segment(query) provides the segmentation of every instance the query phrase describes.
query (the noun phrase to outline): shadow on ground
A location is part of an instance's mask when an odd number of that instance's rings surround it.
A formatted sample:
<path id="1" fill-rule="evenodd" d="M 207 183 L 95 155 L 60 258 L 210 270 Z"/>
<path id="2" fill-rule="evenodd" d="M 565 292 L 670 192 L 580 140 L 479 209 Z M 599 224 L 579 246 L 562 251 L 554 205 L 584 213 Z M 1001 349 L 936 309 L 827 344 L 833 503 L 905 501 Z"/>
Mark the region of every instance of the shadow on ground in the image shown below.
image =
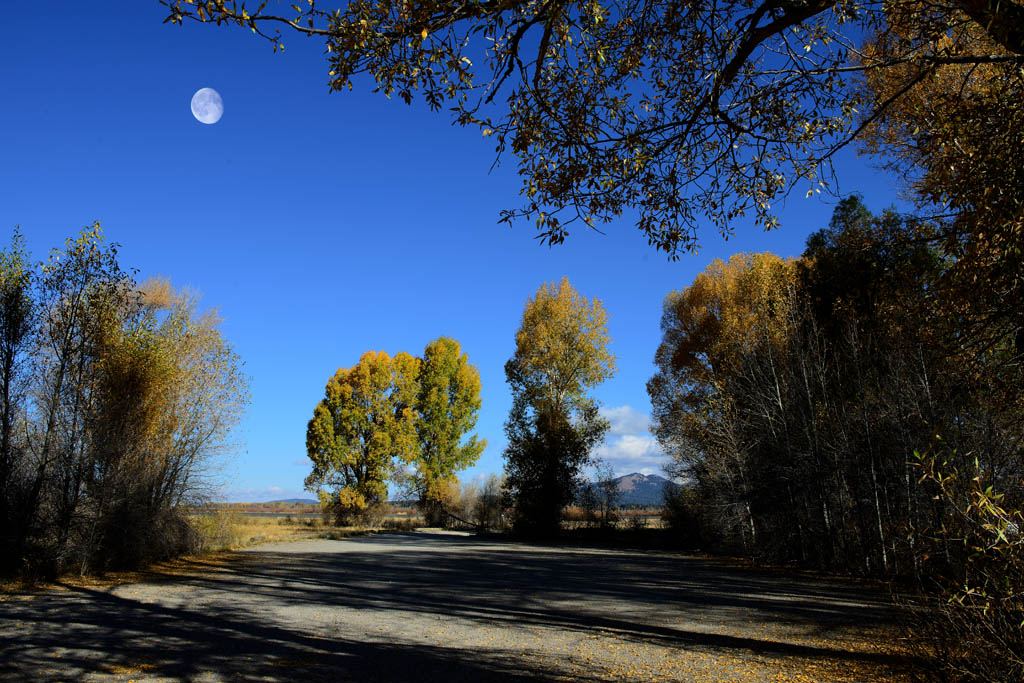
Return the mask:
<path id="1" fill-rule="evenodd" d="M 606 637 L 686 651 L 753 659 L 802 659 L 894 665 L 889 656 L 846 646 L 842 635 L 878 624 L 892 617 L 884 603 L 866 587 L 841 582 L 762 573 L 671 553 L 536 546 L 444 534 L 390 534 L 352 540 L 304 542 L 266 546 L 245 553 L 232 565 L 196 575 L 157 577 L 156 581 L 106 590 L 80 588 L 0 601 L 0 675 L 26 680 L 79 679 L 105 675 L 122 679 L 237 680 L 470 681 L 554 679 L 609 680 L 609 672 L 564 669 L 556 658 L 535 657 L 514 641 L 520 631 Z M 458 635 L 482 628 L 505 635 L 500 648 L 458 644 Z M 416 634 L 435 627 L 456 629 L 454 642 L 426 642 Z"/>

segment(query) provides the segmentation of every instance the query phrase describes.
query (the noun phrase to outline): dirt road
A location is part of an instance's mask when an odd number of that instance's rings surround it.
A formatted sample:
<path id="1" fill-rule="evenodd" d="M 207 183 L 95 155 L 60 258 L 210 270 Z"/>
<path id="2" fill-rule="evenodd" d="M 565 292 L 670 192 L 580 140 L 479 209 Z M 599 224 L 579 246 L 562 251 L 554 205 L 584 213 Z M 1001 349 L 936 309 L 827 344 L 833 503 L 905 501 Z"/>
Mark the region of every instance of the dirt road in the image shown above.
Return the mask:
<path id="1" fill-rule="evenodd" d="M 61 591 L 8 596 L 0 603 L 0 677 L 17 680 L 230 681 L 503 681 L 507 680 L 664 681 L 891 680 L 901 663 L 886 650 L 888 613 L 881 597 L 853 584 L 735 568 L 719 562 L 665 552 L 529 545 L 441 531 L 263 545 L 243 552 L 238 560 L 202 571 L 103 589 L 71 587 Z"/>

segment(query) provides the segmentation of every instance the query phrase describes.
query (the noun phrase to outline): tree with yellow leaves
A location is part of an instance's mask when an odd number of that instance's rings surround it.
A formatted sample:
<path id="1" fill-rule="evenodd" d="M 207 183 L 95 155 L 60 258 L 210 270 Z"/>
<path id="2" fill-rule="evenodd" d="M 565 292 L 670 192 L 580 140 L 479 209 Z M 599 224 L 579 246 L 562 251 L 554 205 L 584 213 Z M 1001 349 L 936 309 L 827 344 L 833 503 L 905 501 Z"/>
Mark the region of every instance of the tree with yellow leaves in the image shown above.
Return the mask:
<path id="1" fill-rule="evenodd" d="M 474 428 L 481 403 L 480 396 L 481 386 L 478 369 L 469 363 L 467 354 L 462 352 L 459 342 L 449 337 L 441 337 L 426 345 L 420 369 L 418 384 L 416 431 L 418 442 L 417 456 L 413 487 L 417 494 L 420 506 L 426 514 L 429 522 L 435 524 L 442 521 L 439 517 L 452 484 L 457 484 L 454 473 L 475 463 L 486 447 L 486 440 L 479 440 L 475 434 L 464 442 L 464 436 Z"/>
<path id="2" fill-rule="evenodd" d="M 211 460 L 230 449 L 230 428 L 238 421 L 248 400 L 247 379 L 240 371 L 240 359 L 219 333 L 220 318 L 215 310 L 199 311 L 196 295 L 174 288 L 167 279 L 154 278 L 137 287 L 127 287 L 118 307 L 96 305 L 92 351 L 96 362 L 94 382 L 89 389 L 89 410 L 86 414 L 88 466 L 82 483 L 92 516 L 82 533 L 81 570 L 135 564 L 172 554 L 185 527 L 181 509 L 206 497 L 211 483 L 207 478 Z"/>
<path id="3" fill-rule="evenodd" d="M 368 351 L 362 355 L 358 364 L 350 368 L 341 368 L 328 380 L 324 397 L 316 407 L 307 428 L 306 446 L 314 468 L 305 481 L 307 489 L 317 492 L 322 503 L 333 512 L 338 522 L 347 523 L 360 518 L 386 498 L 388 481 L 396 460 L 407 465 L 413 463 L 417 454 L 416 412 L 417 384 L 420 361 L 403 351 L 392 357 L 385 352 Z"/>
<path id="4" fill-rule="evenodd" d="M 505 450 L 507 489 L 515 510 L 515 524 L 520 530 L 547 535 L 558 532 L 561 511 L 574 497 L 580 483 L 580 470 L 589 461 L 591 449 L 601 441 L 609 426 L 599 415 L 597 402 L 588 395 L 589 390 L 614 374 L 615 358 L 608 349 L 607 314 L 600 300 L 583 298 L 564 277 L 559 283 L 545 283 L 526 304 L 520 328 L 516 336 L 516 352 L 504 368 L 513 393 L 513 406 L 505 428 L 509 443 Z"/>
<path id="5" fill-rule="evenodd" d="M 724 491 L 729 503 L 720 508 L 724 527 L 734 531 L 744 551 L 758 540 L 750 500 L 758 481 L 750 466 L 741 436 L 746 414 L 768 415 L 768 426 L 773 428 L 785 391 L 770 369 L 782 367 L 793 331 L 796 276 L 795 262 L 767 253 L 733 255 L 728 261 L 715 260 L 687 288 L 672 292 L 665 298 L 662 321 L 663 339 L 654 359 L 659 371 L 647 384 L 653 410 L 654 433 L 674 460 L 673 472 L 684 479 L 699 480 L 710 497 Z M 763 364 L 749 362 L 752 358 L 769 360 Z M 744 404 L 756 404 L 760 409 L 748 410 Z M 738 392 L 740 383 L 751 391 Z"/>
<path id="6" fill-rule="evenodd" d="M 458 484 L 455 473 L 477 462 L 487 443 L 476 436 L 465 437 L 474 427 L 481 402 L 479 373 L 455 339 L 441 337 L 428 344 L 421 359 L 402 351 L 393 357 L 384 352 L 368 351 L 353 368 L 341 369 L 328 381 L 325 398 L 317 405 L 307 430 L 307 451 L 314 469 L 306 480 L 307 489 L 317 492 L 324 504 L 340 522 L 357 521 L 385 498 L 389 479 L 409 489 L 430 520 L 439 524 Z"/>

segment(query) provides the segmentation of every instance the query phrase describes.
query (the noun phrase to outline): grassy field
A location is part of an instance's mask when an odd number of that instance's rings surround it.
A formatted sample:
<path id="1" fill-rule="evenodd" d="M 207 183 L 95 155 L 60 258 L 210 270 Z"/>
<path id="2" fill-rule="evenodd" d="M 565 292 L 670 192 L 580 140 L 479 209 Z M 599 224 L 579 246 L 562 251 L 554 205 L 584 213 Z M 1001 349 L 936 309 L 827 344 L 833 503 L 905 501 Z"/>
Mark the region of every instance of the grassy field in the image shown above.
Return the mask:
<path id="1" fill-rule="evenodd" d="M 237 549 L 264 542 L 273 542 L 313 538 L 343 538 L 358 534 L 383 530 L 411 530 L 425 525 L 424 518 L 412 507 L 390 506 L 375 524 L 365 526 L 337 527 L 325 519 L 316 506 L 297 504 L 226 504 L 206 508 L 193 514 L 193 519 L 203 538 L 202 550 L 213 551 Z M 617 510 L 611 527 L 621 532 L 651 530 L 662 530 L 666 528 L 659 508 Z M 563 514 L 563 528 L 570 532 L 587 530 L 601 525 L 598 516 L 589 515 L 579 507 L 568 507 Z"/>
<path id="2" fill-rule="evenodd" d="M 201 550 L 205 552 L 240 549 L 259 543 L 318 538 L 338 539 L 380 530 L 410 530 L 423 525 L 423 519 L 407 510 L 389 510 L 377 524 L 354 527 L 339 527 L 327 522 L 321 514 L 301 510 L 296 513 L 250 512 L 238 509 L 234 506 L 223 506 L 193 513 L 192 519 L 201 537 Z"/>

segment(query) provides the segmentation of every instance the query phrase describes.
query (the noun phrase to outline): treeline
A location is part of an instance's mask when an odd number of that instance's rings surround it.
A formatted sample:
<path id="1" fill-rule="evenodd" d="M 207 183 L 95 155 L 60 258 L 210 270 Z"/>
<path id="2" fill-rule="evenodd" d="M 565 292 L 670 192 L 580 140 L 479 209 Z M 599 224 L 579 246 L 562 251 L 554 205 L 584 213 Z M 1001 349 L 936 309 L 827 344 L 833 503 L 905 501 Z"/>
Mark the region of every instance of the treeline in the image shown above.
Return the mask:
<path id="1" fill-rule="evenodd" d="M 407 353 L 365 352 L 355 366 L 340 369 L 331 377 L 307 427 L 306 446 L 313 469 L 305 481 L 306 489 L 317 493 L 325 510 L 340 524 L 364 523 L 384 503 L 389 483 L 402 491 L 401 496 L 415 499 L 430 526 L 457 523 L 488 528 L 514 527 L 517 532 L 548 537 L 560 532 L 563 512 L 581 488 L 583 467 L 594 462 L 590 454 L 610 427 L 587 392 L 615 372 L 614 356 L 608 351 L 607 315 L 599 300 L 582 297 L 564 277 L 560 282 L 545 283 L 525 303 L 514 354 L 504 367 L 514 401 L 505 425 L 504 477 L 490 477 L 479 490 L 459 484 L 456 473 L 476 463 L 487 443 L 472 433 L 481 403 L 479 374 L 456 340 L 443 336 L 429 343 L 420 358 Z"/>
<path id="2" fill-rule="evenodd" d="M 220 335 L 216 313 L 198 311 L 196 299 L 159 279 L 140 284 L 118 265 L 116 246 L 105 244 L 98 224 L 93 224 L 37 265 L 32 263 L 18 232 L 0 256 L 0 548 L 0 571 L 50 577 L 66 571 L 90 572 L 133 565 L 179 553 L 195 541 L 185 508 L 201 499 L 212 459 L 228 445 L 228 436 L 247 400 L 246 378 L 241 375 L 239 358 Z"/>
<path id="3" fill-rule="evenodd" d="M 672 503 L 677 522 L 702 544 L 775 562 L 790 562 L 854 574 L 897 578 L 964 608 L 955 615 L 957 647 L 997 647 L 1014 671 L 1024 671 L 1021 659 L 1024 581 L 1020 510 L 1024 507 L 1024 388 L 1018 339 L 989 325 L 984 336 L 975 332 L 988 313 L 987 295 L 948 285 L 957 263 L 936 245 L 930 225 L 889 212 L 873 217 L 857 197 L 840 202 L 829 228 L 813 234 L 801 259 L 785 260 L 768 253 L 735 255 L 729 262 L 716 261 L 688 287 L 666 297 L 662 322 L 664 337 L 656 357 L 658 372 L 649 382 L 657 436 L 674 459 L 675 474 L 691 483 Z M 972 643 L 965 630 L 982 638 Z"/>

